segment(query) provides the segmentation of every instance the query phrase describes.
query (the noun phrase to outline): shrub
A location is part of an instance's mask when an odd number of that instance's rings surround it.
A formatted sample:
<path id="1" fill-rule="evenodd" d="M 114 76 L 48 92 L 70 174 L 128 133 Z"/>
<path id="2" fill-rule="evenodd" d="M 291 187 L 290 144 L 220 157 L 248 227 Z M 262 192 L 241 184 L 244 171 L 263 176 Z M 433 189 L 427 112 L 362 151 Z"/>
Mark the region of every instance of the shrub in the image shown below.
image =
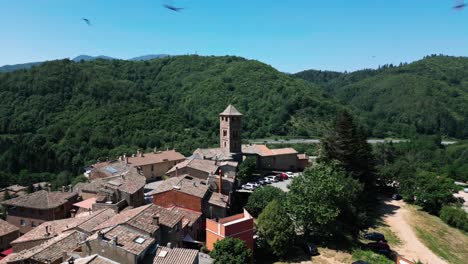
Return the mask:
<path id="1" fill-rule="evenodd" d="M 468 231 L 468 217 L 466 212 L 462 209 L 457 207 L 449 206 L 445 206 L 441 209 L 440 213 L 440 217 L 444 222 L 453 227 L 466 231 Z"/>

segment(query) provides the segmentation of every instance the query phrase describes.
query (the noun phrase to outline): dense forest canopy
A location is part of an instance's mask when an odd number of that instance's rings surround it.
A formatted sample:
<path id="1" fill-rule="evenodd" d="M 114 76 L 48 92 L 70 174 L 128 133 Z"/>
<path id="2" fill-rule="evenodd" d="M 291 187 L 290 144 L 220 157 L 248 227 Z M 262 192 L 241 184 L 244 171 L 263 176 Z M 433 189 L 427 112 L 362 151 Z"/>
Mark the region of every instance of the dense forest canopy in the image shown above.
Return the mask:
<path id="1" fill-rule="evenodd" d="M 77 174 L 86 166 L 100 159 L 115 157 L 124 153 L 134 153 L 136 149 L 170 148 L 174 147 L 187 155 L 196 148 L 214 146 L 218 143 L 218 114 L 229 104 L 234 104 L 244 115 L 244 139 L 266 137 L 274 135 L 320 136 L 325 125 L 341 106 L 325 96 L 320 88 L 303 80 L 286 75 L 262 63 L 237 57 L 180 56 L 139 62 L 116 60 L 101 60 L 77 62 L 66 60 L 47 62 L 31 69 L 0 74 L 0 172 L 18 174 L 22 171 L 59 173 L 64 170 Z"/>
<path id="2" fill-rule="evenodd" d="M 365 123 L 373 136 L 380 137 L 392 136 L 401 137 L 409 137 L 418 134 L 439 134 L 450 137 L 463 138 L 468 138 L 468 57 L 431 56 L 410 64 L 386 65 L 376 70 L 365 70 L 348 73 L 323 72 L 314 70 L 297 73 L 295 76 L 322 86 L 328 94 L 354 109 Z"/>

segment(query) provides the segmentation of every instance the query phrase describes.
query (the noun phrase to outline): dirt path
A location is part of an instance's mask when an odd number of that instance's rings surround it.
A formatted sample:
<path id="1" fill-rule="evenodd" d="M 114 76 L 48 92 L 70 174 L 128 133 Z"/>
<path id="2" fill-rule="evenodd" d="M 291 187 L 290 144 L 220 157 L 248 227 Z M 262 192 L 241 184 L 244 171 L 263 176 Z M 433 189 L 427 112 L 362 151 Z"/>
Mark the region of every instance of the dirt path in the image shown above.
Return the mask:
<path id="1" fill-rule="evenodd" d="M 419 240 L 408 222 L 410 215 L 407 209 L 403 207 L 406 204 L 402 201 L 389 201 L 391 200 L 385 202 L 384 211 L 386 208 L 393 213 L 388 214 L 383 218 L 388 226 L 393 230 L 402 241 L 402 245 L 395 247 L 394 250 L 404 257 L 411 260 L 420 260 L 424 263 L 433 264 L 447 264 L 447 262 L 443 260 L 431 251 L 421 242 Z"/>

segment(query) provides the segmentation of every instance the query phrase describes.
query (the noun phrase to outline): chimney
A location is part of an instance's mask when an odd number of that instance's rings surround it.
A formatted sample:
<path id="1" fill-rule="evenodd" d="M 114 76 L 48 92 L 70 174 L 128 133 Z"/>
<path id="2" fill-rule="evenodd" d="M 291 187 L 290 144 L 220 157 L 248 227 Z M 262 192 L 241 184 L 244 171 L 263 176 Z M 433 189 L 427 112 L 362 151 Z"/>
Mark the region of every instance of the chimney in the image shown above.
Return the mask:
<path id="1" fill-rule="evenodd" d="M 171 242 L 168 242 L 167 245 L 167 247 L 172 249 L 172 245 Z"/>
<path id="2" fill-rule="evenodd" d="M 158 226 L 159 226 L 159 221 L 160 215 L 158 214 L 154 215 L 153 214 L 153 219 L 152 224 Z"/>
<path id="3" fill-rule="evenodd" d="M 98 238 L 98 240 L 102 240 L 103 238 L 103 233 L 100 231 L 97 232 Z"/>
<path id="4" fill-rule="evenodd" d="M 154 148 L 153 152 L 156 153 L 157 153 L 157 147 L 154 147 Z"/>
<path id="5" fill-rule="evenodd" d="M 176 177 L 178 177 L 178 166 L 176 166 Z"/>
<path id="6" fill-rule="evenodd" d="M 71 218 L 74 218 L 76 215 L 76 210 L 74 209 L 72 209 L 70 210 Z"/>
<path id="7" fill-rule="evenodd" d="M 65 186 L 62 186 L 61 189 L 62 192 L 65 192 Z"/>
<path id="8" fill-rule="evenodd" d="M 219 193 L 222 193 L 222 171 L 223 170 L 219 169 L 219 185 L 218 183 L 219 189 Z"/>
<path id="9" fill-rule="evenodd" d="M 117 246 L 118 244 L 118 237 L 116 236 L 115 235 L 112 239 L 112 244 L 113 246 Z"/>
<path id="10" fill-rule="evenodd" d="M 51 192 L 51 184 L 48 184 L 47 187 L 47 191 L 50 192 Z"/>

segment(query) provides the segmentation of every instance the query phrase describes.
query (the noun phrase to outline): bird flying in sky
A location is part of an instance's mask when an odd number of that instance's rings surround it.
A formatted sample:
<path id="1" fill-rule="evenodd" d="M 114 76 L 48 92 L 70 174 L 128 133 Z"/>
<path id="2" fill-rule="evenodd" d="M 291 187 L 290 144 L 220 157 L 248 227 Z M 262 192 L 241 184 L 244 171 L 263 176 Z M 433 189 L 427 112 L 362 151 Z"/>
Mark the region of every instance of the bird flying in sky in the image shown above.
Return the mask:
<path id="1" fill-rule="evenodd" d="M 467 4 L 463 1 L 465 0 L 458 0 L 457 2 L 456 0 L 456 4 L 453 8 L 453 9 L 458 10 L 463 10 L 466 6 Z"/>
<path id="2" fill-rule="evenodd" d="M 86 18 L 82 18 L 83 21 L 89 26 L 91 26 L 91 24 L 90 20 Z"/>
<path id="3" fill-rule="evenodd" d="M 185 8 L 176 7 L 168 4 L 163 4 L 164 7 L 173 11 L 178 12 L 179 12 Z"/>

